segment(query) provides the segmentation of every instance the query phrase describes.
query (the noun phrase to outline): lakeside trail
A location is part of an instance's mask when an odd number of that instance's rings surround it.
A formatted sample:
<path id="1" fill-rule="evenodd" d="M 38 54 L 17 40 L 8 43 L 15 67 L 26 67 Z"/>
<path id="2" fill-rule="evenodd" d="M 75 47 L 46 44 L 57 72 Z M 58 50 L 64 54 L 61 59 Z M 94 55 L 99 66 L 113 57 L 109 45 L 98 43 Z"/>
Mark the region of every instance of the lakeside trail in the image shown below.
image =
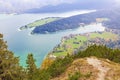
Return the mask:
<path id="1" fill-rule="evenodd" d="M 109 68 L 102 66 L 102 62 L 99 60 L 95 58 L 87 58 L 87 62 L 95 68 L 99 70 L 97 80 L 104 80 L 105 78 L 105 76 L 107 72 L 110 68 Z"/>

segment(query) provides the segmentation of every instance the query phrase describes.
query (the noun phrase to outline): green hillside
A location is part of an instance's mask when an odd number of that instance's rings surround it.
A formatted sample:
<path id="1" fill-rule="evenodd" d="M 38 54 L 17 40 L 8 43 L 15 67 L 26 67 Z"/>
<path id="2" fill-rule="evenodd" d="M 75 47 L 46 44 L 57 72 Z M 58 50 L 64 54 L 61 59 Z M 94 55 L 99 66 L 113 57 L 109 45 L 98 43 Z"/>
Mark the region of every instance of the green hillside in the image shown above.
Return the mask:
<path id="1" fill-rule="evenodd" d="M 59 17 L 47 17 L 49 18 L 44 18 L 36 21 L 34 22 L 21 27 L 20 26 L 20 30 L 24 30 L 24 29 L 36 27 L 49 23 L 60 19 Z"/>

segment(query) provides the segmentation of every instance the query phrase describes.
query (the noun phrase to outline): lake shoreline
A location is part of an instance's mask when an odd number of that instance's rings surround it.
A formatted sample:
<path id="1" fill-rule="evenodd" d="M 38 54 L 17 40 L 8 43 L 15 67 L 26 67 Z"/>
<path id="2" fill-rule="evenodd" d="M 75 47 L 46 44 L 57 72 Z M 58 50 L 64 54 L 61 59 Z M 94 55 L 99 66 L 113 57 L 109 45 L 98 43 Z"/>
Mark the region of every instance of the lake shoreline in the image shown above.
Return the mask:
<path id="1" fill-rule="evenodd" d="M 12 15 L 14 16 L 6 15 L 8 16 L 4 15 L 0 15 L 0 22 L 1 20 L 0 26 L 1 24 L 0 28 L 0 32 L 3 33 L 4 37 L 4 40 L 7 41 L 8 47 L 8 49 L 14 52 L 15 54 L 15 56 L 19 56 L 20 58 L 20 65 L 22 66 L 26 66 L 26 61 L 25 63 L 28 53 L 33 53 L 34 55 L 35 60 L 36 58 L 36 65 L 39 66 L 40 66 L 40 65 L 49 52 L 52 51 L 53 48 L 60 43 L 60 41 L 63 36 L 68 36 L 66 35 L 72 34 L 83 33 L 96 31 L 101 30 L 101 27 L 97 29 L 97 28 L 91 26 L 89 29 L 89 25 L 87 28 L 80 28 L 69 30 L 62 31 L 49 34 L 30 35 L 31 29 L 25 30 L 20 31 L 18 28 L 23 25 L 28 24 L 39 19 L 47 17 L 51 17 L 55 16 L 54 17 L 58 16 L 59 17 L 63 17 L 63 15 L 59 14 L 58 15 L 52 14 L 48 15 L 47 13 L 47 15 L 41 14 L 22 14 L 18 15 Z M 70 15 L 69 13 L 67 16 Z"/>

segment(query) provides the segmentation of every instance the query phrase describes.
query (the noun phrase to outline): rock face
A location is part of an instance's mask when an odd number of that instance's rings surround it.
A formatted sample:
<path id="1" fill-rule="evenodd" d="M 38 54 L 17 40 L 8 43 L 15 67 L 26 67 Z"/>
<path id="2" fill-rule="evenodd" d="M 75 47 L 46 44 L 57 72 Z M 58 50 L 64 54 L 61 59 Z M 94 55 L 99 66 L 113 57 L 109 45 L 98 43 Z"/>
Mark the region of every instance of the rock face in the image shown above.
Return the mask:
<path id="1" fill-rule="evenodd" d="M 120 69 L 120 64 L 112 62 L 108 60 L 104 59 L 99 59 L 95 57 L 90 57 L 86 58 L 83 58 L 74 60 L 73 62 L 67 69 L 64 73 L 57 77 L 53 79 L 50 80 L 67 80 L 69 79 L 69 75 L 71 75 L 75 73 L 76 72 L 80 72 L 82 76 L 80 76 L 78 80 L 119 80 L 120 78 L 120 71 L 119 73 Z"/>

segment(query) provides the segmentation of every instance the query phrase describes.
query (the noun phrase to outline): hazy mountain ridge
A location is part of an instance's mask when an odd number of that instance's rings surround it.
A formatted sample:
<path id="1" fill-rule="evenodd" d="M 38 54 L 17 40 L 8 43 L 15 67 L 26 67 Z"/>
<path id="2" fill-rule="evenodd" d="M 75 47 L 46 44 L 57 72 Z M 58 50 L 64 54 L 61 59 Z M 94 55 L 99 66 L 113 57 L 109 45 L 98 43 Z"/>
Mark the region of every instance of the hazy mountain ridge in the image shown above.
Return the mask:
<path id="1" fill-rule="evenodd" d="M 99 10 L 100 9 L 108 8 L 109 6 L 114 4 L 114 1 L 102 0 L 98 1 L 94 0 L 88 0 L 84 1 L 78 1 L 74 3 L 70 4 L 65 3 L 57 5 L 48 5 L 40 8 L 36 8 L 24 11 L 26 12 L 24 13 L 54 13 L 65 12 L 77 10 L 89 10 L 93 9 L 91 10 L 95 9 Z"/>
<path id="2" fill-rule="evenodd" d="M 115 5 L 117 0 L 98 0 L 100 1 L 96 0 L 72 0 L 73 1 L 65 0 L 67 1 L 61 0 L 57 0 L 59 1 L 55 0 L 56 1 L 49 0 L 42 1 L 40 0 L 33 0 L 35 1 L 29 0 L 23 0 L 17 1 L 7 0 L 9 1 L 5 0 L 1 0 L 0 3 L 1 4 L 0 7 L 0 13 L 48 13 L 59 12 L 63 12 L 75 10 L 82 9 L 99 9 L 104 8 L 111 7 L 112 4 L 114 6 Z"/>

